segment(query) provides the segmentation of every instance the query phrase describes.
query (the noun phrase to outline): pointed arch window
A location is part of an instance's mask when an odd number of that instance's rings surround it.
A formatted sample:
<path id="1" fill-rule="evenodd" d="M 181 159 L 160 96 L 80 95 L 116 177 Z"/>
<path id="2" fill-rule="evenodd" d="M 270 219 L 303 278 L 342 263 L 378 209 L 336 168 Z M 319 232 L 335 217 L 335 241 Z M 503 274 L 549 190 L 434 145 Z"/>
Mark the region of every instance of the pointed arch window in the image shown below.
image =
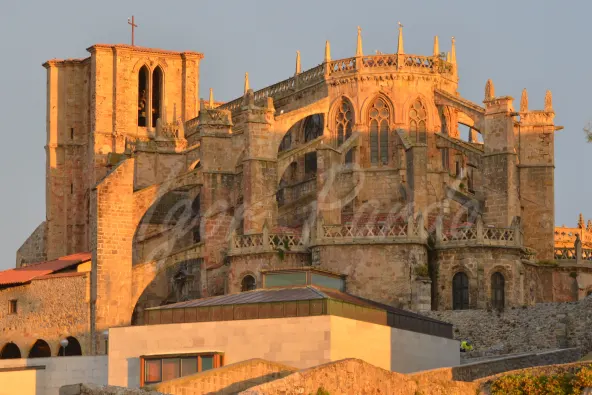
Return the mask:
<path id="1" fill-rule="evenodd" d="M 323 135 L 323 118 L 321 114 L 313 114 L 305 119 L 304 126 L 304 141 L 305 143 L 313 140 Z"/>
<path id="2" fill-rule="evenodd" d="M 349 102 L 343 99 L 337 111 L 336 118 L 337 144 L 338 146 L 342 145 L 345 140 L 350 137 L 352 133 L 352 129 L 354 121 L 354 117 L 353 110 Z"/>
<path id="3" fill-rule="evenodd" d="M 138 85 L 138 126 L 143 127 L 147 127 L 148 117 L 148 81 L 149 71 L 146 66 L 142 66 L 139 72 Z"/>
<path id="4" fill-rule="evenodd" d="M 463 272 L 459 272 L 454 275 L 453 280 L 453 309 L 458 310 L 469 309 L 469 285 L 468 276 Z"/>
<path id="5" fill-rule="evenodd" d="M 373 104 L 369 111 L 370 123 L 370 154 L 371 164 L 375 165 L 379 164 L 384 165 L 388 164 L 388 160 L 389 144 L 388 140 L 390 117 L 390 111 L 384 99 L 378 98 Z"/>
<path id="6" fill-rule="evenodd" d="M 421 100 L 417 99 L 412 105 L 410 109 L 409 115 L 410 121 L 410 135 L 412 142 L 419 143 L 427 143 L 426 129 L 427 131 L 427 111 Z"/>
<path id="7" fill-rule="evenodd" d="M 152 127 L 156 127 L 156 121 L 160 118 L 161 114 L 161 106 L 163 86 L 163 73 L 161 67 L 156 67 L 153 72 L 152 77 L 152 106 L 151 110 L 152 114 L 151 120 L 152 124 Z"/>
<path id="8" fill-rule="evenodd" d="M 492 307 L 496 309 L 500 309 L 504 308 L 505 302 L 505 280 L 503 275 L 499 272 L 494 272 L 491 278 L 491 301 Z"/>
<path id="9" fill-rule="evenodd" d="M 150 71 L 148 67 L 145 65 L 140 68 L 138 76 L 138 112 L 137 123 L 139 127 L 156 127 L 157 120 L 161 117 L 163 105 L 164 79 L 164 73 L 161 67 L 157 66 L 154 70 Z"/>

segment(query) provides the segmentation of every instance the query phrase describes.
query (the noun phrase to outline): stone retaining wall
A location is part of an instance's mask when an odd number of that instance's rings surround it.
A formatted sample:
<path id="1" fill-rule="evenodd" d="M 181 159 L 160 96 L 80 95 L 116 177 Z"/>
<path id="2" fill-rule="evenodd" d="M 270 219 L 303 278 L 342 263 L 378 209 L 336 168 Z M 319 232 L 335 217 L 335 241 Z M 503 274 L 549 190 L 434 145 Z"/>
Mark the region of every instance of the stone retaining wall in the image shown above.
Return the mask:
<path id="1" fill-rule="evenodd" d="M 60 390 L 59 395 L 168 395 L 153 391 L 148 391 L 141 389 L 130 389 L 122 387 L 96 385 L 90 384 L 76 384 L 62 387 Z"/>
<path id="2" fill-rule="evenodd" d="M 469 358 L 529 352 L 571 347 L 581 348 L 584 354 L 592 350 L 592 331 L 588 328 L 592 327 L 592 296 L 577 302 L 557 303 L 543 303 L 530 307 L 519 307 L 507 309 L 503 312 L 482 310 L 431 311 L 421 313 L 430 317 L 452 323 L 454 327 L 454 337 L 459 340 L 470 338 L 476 349 L 462 357 Z"/>

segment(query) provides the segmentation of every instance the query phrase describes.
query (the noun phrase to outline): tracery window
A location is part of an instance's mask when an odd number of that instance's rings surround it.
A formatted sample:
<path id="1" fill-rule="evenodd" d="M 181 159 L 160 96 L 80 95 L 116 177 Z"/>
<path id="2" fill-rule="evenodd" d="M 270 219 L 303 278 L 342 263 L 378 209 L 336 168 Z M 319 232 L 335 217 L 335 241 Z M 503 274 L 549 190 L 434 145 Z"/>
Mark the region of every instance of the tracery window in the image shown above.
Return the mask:
<path id="1" fill-rule="evenodd" d="M 459 272 L 454 275 L 453 280 L 453 309 L 456 310 L 469 309 L 469 287 L 468 276 L 463 272 Z"/>
<path id="2" fill-rule="evenodd" d="M 369 112 L 370 122 L 370 152 L 371 164 L 375 165 L 380 163 L 380 164 L 384 165 L 388 164 L 388 140 L 390 116 L 390 111 L 384 99 L 378 98 L 373 104 Z"/>
<path id="3" fill-rule="evenodd" d="M 337 111 L 335 123 L 336 123 L 337 139 L 337 146 L 342 145 L 345 140 L 350 137 L 352 133 L 352 129 L 354 121 L 354 115 L 353 110 L 350 104 L 344 99 L 341 103 Z"/>
<path id="4" fill-rule="evenodd" d="M 306 118 L 304 124 L 304 141 L 305 143 L 313 140 L 323 135 L 323 120 L 321 114 L 315 114 Z"/>
<path id="5" fill-rule="evenodd" d="M 427 112 L 425 107 L 418 98 L 412 105 L 410 109 L 409 115 L 410 123 L 410 136 L 412 141 L 418 143 L 427 143 L 426 129 L 427 130 L 426 122 L 427 124 Z"/>
<path id="6" fill-rule="evenodd" d="M 505 280 L 503 275 L 499 272 L 494 272 L 491 278 L 491 303 L 493 308 L 498 309 L 502 309 L 505 304 Z"/>

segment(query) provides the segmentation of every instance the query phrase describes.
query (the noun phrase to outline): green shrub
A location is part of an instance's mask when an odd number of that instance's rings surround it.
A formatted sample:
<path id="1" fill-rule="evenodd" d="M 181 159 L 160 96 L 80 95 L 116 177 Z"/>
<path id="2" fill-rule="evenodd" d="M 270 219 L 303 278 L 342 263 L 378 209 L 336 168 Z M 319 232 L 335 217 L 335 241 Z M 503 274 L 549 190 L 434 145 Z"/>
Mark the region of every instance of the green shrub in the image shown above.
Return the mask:
<path id="1" fill-rule="evenodd" d="M 316 395 L 330 395 L 330 393 L 322 387 L 319 387 L 316 393 Z"/>
<path id="2" fill-rule="evenodd" d="M 575 373 L 566 372 L 557 374 L 542 375 L 518 374 L 503 376 L 493 381 L 491 385 L 491 395 L 542 395 L 546 394 L 557 395 L 577 395 L 581 394 L 583 389 L 592 386 L 592 365 L 576 369 Z"/>

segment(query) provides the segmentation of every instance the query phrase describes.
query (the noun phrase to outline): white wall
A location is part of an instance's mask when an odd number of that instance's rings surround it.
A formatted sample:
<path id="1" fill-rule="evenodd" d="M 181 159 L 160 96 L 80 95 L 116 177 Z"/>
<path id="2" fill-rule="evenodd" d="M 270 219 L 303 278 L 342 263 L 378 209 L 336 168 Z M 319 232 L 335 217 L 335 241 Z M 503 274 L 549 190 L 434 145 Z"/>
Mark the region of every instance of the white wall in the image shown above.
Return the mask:
<path id="1" fill-rule="evenodd" d="M 409 373 L 438 368 L 456 366 L 460 365 L 460 342 L 456 340 L 433 336 L 399 329 L 391 328 L 391 370 L 400 373 Z"/>
<path id="2" fill-rule="evenodd" d="M 73 356 L 71 357 L 59 357 L 24 359 L 0 360 L 0 395 L 13 395 L 1 391 L 4 386 L 14 388 L 21 388 L 23 392 L 13 393 L 17 395 L 59 395 L 59 389 L 62 385 L 85 383 L 107 385 L 107 356 Z M 36 394 L 29 389 L 31 380 L 36 380 Z M 25 374 L 28 378 L 26 383 L 19 383 L 20 379 Z M 33 366 L 40 367 L 36 370 L 28 370 L 24 368 Z M 2 368 L 16 368 L 9 371 L 2 372 Z"/>

